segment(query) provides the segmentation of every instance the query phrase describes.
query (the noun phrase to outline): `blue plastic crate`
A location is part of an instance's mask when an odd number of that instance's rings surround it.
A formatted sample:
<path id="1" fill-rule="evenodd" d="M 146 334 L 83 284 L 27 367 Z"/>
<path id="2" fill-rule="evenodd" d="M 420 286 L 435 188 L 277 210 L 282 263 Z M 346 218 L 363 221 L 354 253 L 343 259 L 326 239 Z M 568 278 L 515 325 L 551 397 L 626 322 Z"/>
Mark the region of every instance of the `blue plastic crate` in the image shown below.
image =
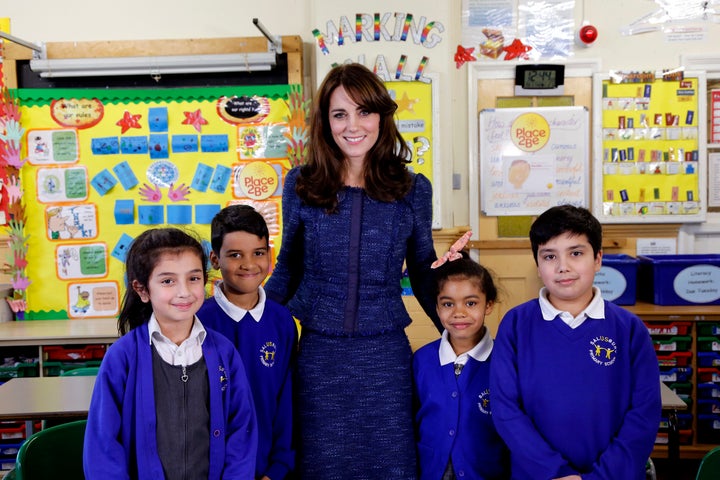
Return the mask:
<path id="1" fill-rule="evenodd" d="M 623 254 L 607 254 L 602 256 L 602 265 L 599 271 L 595 274 L 594 285 L 601 290 L 603 298 L 619 305 L 634 305 L 636 302 L 636 293 L 638 262 L 636 258 Z"/>
<path id="2" fill-rule="evenodd" d="M 715 367 L 720 366 L 720 353 L 716 352 L 703 352 L 699 351 L 701 352 L 697 352 L 698 367 Z"/>
<path id="3" fill-rule="evenodd" d="M 660 380 L 664 382 L 685 382 L 689 381 L 692 376 L 692 367 L 676 367 L 668 369 L 660 368 Z"/>
<path id="4" fill-rule="evenodd" d="M 707 382 L 703 383 L 697 383 L 697 393 L 698 399 L 709 399 L 720 398 L 720 384 L 712 382 Z"/>
<path id="5" fill-rule="evenodd" d="M 693 255 L 651 255 L 638 257 L 638 298 L 657 305 L 695 305 L 699 304 L 720 305 L 720 254 L 711 254 Z"/>

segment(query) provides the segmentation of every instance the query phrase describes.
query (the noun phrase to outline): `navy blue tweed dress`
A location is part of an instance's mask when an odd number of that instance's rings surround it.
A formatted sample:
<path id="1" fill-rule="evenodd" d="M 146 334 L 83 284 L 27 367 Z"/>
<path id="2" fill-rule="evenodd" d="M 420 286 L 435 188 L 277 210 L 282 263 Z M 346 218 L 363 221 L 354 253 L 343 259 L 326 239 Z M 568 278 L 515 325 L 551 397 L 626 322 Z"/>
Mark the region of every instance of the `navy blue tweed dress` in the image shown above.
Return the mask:
<path id="1" fill-rule="evenodd" d="M 426 312 L 434 313 L 430 265 L 436 257 L 432 241 L 432 194 L 430 182 L 423 175 L 415 175 L 413 188 L 402 201 L 380 202 L 367 197 L 363 189 L 346 187 L 339 193 L 338 213 L 328 214 L 321 208 L 307 206 L 295 195 L 295 183 L 299 170 L 293 168 L 286 178 L 283 195 L 283 241 L 277 264 L 265 288 L 269 297 L 285 303 L 302 325 L 295 388 L 294 416 L 297 420 L 297 476 L 302 479 L 344 480 L 361 479 L 416 479 L 416 465 L 412 408 L 411 350 L 404 329 L 411 322 L 401 298 L 401 282 L 403 263 L 407 266 L 414 292 Z"/>

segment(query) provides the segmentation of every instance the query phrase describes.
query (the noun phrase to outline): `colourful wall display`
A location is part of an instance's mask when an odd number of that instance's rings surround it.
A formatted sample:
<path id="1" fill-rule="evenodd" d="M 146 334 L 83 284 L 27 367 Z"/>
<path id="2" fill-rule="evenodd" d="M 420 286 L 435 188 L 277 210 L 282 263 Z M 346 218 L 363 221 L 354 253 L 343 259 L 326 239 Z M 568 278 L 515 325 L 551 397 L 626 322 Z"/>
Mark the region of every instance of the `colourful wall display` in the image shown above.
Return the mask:
<path id="1" fill-rule="evenodd" d="M 21 172 L 25 204 L 27 247 L 27 319 L 87 318 L 117 316 L 124 286 L 123 261 L 130 242 L 144 229 L 170 224 L 195 231 L 209 245 L 209 223 L 217 211 L 231 203 L 251 204 L 264 215 L 270 228 L 272 247 L 278 246 L 281 232 L 280 207 L 283 178 L 296 159 L 288 159 L 288 144 L 301 150 L 306 138 L 296 130 L 298 120 L 291 112 L 290 104 L 299 89 L 285 85 L 269 86 L 141 90 L 17 90 L 25 133 L 23 147 L 27 160 Z"/>
<path id="2" fill-rule="evenodd" d="M 689 75 L 667 78 L 636 74 L 625 76 L 618 83 L 609 78 L 596 77 L 595 122 L 595 180 L 594 201 L 595 213 L 606 223 L 663 222 L 703 221 L 706 209 L 705 169 L 706 165 L 705 137 L 704 79 Z"/>

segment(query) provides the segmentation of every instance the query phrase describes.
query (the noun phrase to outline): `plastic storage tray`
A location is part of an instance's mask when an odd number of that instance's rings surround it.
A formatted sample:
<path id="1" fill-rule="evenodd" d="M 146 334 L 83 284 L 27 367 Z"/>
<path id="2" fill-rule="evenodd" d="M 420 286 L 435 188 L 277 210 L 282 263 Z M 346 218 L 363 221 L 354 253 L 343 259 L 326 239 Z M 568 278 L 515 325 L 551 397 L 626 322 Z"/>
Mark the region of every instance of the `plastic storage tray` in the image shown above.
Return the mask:
<path id="1" fill-rule="evenodd" d="M 638 262 L 636 258 L 623 254 L 608 254 L 602 256 L 602 265 L 600 270 L 596 273 L 594 283 L 601 291 L 603 298 L 619 305 L 634 305 L 636 302 L 636 293 Z"/>
<path id="2" fill-rule="evenodd" d="M 106 349 L 106 345 L 88 345 L 83 347 L 47 346 L 43 347 L 44 357 L 47 360 L 82 360 L 103 359 Z"/>
<path id="3" fill-rule="evenodd" d="M 666 337 L 660 336 L 662 337 L 654 337 L 653 341 L 656 351 L 665 352 L 686 351 L 689 349 L 692 342 L 692 337 L 688 336 L 682 336 Z"/>
<path id="4" fill-rule="evenodd" d="M 700 367 L 711 367 L 720 366 L 720 352 L 704 352 L 700 351 L 697 353 L 698 365 Z"/>
<path id="5" fill-rule="evenodd" d="M 659 305 L 684 305 L 707 304 L 720 305 L 720 254 L 706 254 L 702 255 L 658 255 L 638 256 L 638 297 L 645 301 Z"/>
<path id="6" fill-rule="evenodd" d="M 657 357 L 659 366 L 664 367 L 689 366 L 691 361 L 692 356 L 691 352 L 683 351 L 685 352 L 658 352 Z"/>
<path id="7" fill-rule="evenodd" d="M 664 369 L 660 369 L 660 380 L 664 382 L 686 382 L 691 379 L 692 373 L 692 367 L 673 367 L 675 368 Z"/>
<path id="8" fill-rule="evenodd" d="M 692 322 L 675 321 L 677 322 L 645 322 L 646 325 L 650 334 L 654 336 L 661 336 L 665 335 L 669 336 L 684 335 L 689 335 L 692 331 Z"/>

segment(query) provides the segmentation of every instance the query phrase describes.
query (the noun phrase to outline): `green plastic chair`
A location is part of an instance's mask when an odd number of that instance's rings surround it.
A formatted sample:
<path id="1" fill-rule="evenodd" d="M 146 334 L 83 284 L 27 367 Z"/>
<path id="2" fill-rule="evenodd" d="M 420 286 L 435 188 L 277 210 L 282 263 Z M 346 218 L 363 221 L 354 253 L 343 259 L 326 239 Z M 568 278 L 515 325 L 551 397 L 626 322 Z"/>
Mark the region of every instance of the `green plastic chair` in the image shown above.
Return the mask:
<path id="1" fill-rule="evenodd" d="M 79 420 L 47 428 L 32 435 L 19 449 L 15 467 L 15 480 L 40 480 L 53 478 L 84 479 L 83 464 L 83 447 L 85 431 L 87 420 Z"/>
<path id="2" fill-rule="evenodd" d="M 97 376 L 100 367 L 82 367 L 78 368 L 69 370 L 63 372 L 60 376 Z"/>
<path id="3" fill-rule="evenodd" d="M 720 445 L 707 453 L 703 458 L 700 464 L 696 478 L 696 480 L 715 480 L 720 479 Z"/>

